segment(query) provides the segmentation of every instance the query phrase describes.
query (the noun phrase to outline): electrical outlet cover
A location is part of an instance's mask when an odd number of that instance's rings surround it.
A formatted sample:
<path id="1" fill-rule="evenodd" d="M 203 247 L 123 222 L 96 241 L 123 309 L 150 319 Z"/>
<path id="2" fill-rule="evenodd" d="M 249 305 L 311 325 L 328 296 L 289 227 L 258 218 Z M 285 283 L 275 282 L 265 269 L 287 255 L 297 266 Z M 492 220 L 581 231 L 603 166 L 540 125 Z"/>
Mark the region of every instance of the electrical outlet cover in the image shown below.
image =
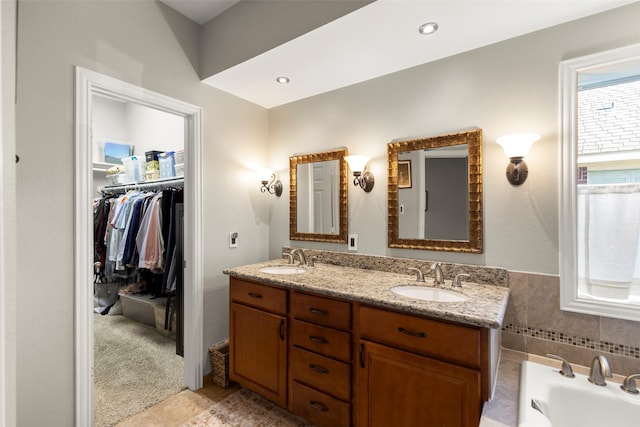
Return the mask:
<path id="1" fill-rule="evenodd" d="M 353 251 L 357 251 L 358 245 L 358 238 L 357 234 L 349 234 L 348 237 L 348 250 Z"/>

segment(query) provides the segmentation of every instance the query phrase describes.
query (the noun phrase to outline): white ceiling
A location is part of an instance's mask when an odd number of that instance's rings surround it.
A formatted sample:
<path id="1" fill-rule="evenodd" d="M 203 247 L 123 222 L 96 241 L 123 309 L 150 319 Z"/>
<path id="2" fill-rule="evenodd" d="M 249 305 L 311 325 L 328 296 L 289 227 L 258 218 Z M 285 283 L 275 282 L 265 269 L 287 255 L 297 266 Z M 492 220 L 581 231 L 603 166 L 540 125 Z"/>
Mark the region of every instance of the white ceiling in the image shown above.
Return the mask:
<path id="1" fill-rule="evenodd" d="M 203 82 L 266 108 L 271 108 L 477 48 L 634 2 L 625 0 L 416 0 L 378 0 L 306 34 L 208 78 Z M 418 26 L 431 20 L 438 23 L 439 29 L 434 35 L 424 36 L 418 33 Z M 161 0 L 174 8 L 176 3 L 230 3 L 223 1 Z M 287 85 L 277 84 L 276 76 L 288 76 L 292 81 Z"/>

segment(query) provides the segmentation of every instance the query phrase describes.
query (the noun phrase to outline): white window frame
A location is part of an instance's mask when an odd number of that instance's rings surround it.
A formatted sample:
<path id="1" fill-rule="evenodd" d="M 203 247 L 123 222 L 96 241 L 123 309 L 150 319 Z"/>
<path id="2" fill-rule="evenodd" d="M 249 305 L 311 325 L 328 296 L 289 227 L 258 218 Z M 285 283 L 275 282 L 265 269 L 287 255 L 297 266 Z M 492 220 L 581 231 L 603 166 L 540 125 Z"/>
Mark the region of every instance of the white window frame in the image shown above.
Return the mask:
<path id="1" fill-rule="evenodd" d="M 577 198 L 577 106 L 578 74 L 607 66 L 612 66 L 631 61 L 640 61 L 640 44 L 628 46 L 560 62 L 559 71 L 560 136 L 559 147 L 559 258 L 560 280 L 560 305 L 563 310 L 630 320 L 640 321 L 640 306 L 608 301 L 581 298 L 578 293 Z"/>

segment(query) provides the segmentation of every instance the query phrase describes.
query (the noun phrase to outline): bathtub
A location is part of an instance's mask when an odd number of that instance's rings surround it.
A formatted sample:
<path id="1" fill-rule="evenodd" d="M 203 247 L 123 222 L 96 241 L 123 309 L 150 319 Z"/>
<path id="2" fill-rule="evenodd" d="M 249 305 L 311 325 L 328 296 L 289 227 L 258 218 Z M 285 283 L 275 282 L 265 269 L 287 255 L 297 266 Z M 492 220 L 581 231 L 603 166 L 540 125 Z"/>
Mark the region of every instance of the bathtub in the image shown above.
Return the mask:
<path id="1" fill-rule="evenodd" d="M 529 361 L 523 361 L 521 367 L 518 422 L 518 427 L 570 427 L 637 426 L 640 422 L 640 395 L 632 395 L 621 390 L 619 384 L 609 381 L 606 386 L 596 386 L 588 381 L 587 376 L 576 373 L 574 378 L 568 378 L 558 374 L 558 369 Z"/>

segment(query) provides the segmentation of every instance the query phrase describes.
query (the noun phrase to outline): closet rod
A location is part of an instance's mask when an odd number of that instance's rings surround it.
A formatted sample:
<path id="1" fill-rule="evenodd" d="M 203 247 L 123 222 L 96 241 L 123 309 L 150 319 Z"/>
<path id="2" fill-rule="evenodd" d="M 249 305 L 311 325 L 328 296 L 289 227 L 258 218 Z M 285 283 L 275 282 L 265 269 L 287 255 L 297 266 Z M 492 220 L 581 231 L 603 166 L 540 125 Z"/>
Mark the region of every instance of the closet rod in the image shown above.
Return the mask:
<path id="1" fill-rule="evenodd" d="M 101 190 L 102 195 L 111 194 L 124 193 L 130 190 L 146 190 L 150 189 L 152 190 L 179 187 L 184 187 L 184 177 L 179 178 L 170 178 L 148 182 L 132 183 L 128 184 L 104 186 Z"/>

